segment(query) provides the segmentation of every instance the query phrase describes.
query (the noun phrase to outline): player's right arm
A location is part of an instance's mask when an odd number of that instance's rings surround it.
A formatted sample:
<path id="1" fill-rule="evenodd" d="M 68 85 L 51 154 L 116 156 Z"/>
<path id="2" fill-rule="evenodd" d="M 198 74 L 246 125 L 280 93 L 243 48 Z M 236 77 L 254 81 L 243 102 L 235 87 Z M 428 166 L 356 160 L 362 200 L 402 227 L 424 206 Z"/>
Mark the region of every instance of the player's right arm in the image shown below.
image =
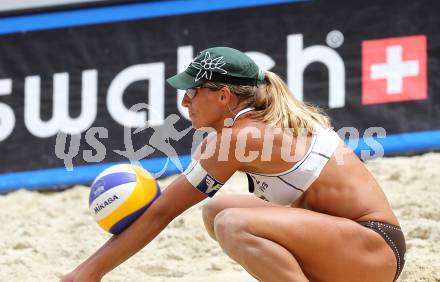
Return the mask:
<path id="1" fill-rule="evenodd" d="M 91 282 L 94 281 L 100 281 L 103 276 L 136 253 L 151 241 L 176 217 L 188 208 L 206 198 L 206 196 L 195 189 L 182 174 L 166 188 L 161 195 L 137 220 L 121 233 L 112 237 L 98 250 L 71 273 L 61 280 L 64 282 L 77 281 Z"/>
<path id="2" fill-rule="evenodd" d="M 102 277 L 123 262 L 139 251 L 157 236 L 171 221 L 185 210 L 203 200 L 208 196 L 212 196 L 218 189 L 214 180 L 223 183 L 238 169 L 239 163 L 235 161 L 233 157 L 229 161 L 218 163 L 218 157 L 220 146 L 215 146 L 216 148 L 214 153 L 211 157 L 203 159 L 198 158 L 192 163 L 197 162 L 198 173 L 190 172 L 180 176 L 167 187 L 160 196 L 137 220 L 121 233 L 112 237 L 98 250 L 72 272 L 62 279 L 63 282 L 89 282 L 100 281 Z M 219 145 L 219 138 L 211 140 Z M 231 146 L 230 151 L 234 152 L 234 146 Z"/>

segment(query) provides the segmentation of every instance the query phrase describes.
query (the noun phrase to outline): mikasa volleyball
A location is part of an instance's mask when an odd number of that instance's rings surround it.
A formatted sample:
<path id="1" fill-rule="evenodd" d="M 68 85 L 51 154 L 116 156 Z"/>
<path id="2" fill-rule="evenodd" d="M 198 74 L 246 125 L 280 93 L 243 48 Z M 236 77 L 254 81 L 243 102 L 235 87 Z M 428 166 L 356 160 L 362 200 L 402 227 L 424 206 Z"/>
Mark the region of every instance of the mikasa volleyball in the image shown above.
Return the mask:
<path id="1" fill-rule="evenodd" d="M 141 167 L 129 164 L 118 164 L 110 167 L 101 172 L 95 179 L 92 184 L 89 197 L 89 209 L 99 226 L 105 230 L 113 234 L 119 234 L 146 210 L 161 194 L 160 187 L 150 173 Z"/>

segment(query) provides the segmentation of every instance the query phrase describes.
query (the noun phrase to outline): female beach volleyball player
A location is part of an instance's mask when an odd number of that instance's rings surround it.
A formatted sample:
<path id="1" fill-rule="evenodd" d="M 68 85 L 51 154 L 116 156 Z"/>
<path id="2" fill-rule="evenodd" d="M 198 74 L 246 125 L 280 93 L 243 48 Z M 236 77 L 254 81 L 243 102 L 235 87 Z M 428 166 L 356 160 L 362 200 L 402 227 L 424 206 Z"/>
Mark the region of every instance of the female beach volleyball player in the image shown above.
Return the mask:
<path id="1" fill-rule="evenodd" d="M 113 237 L 94 254 L 63 279 L 63 281 L 99 281 L 106 274 L 145 246 L 166 227 L 168 223 L 185 210 L 207 197 L 212 197 L 236 171 L 246 172 L 249 184 L 249 190 L 256 195 L 218 195 L 203 206 L 203 219 L 208 232 L 229 256 L 240 264 L 258 280 L 267 282 L 308 281 L 347 281 L 390 282 L 397 279 L 404 264 L 405 241 L 397 219 L 379 185 L 360 160 L 345 145 L 331 128 L 328 118 L 316 108 L 296 100 L 281 79 L 274 73 L 260 70 L 253 60 L 238 50 L 224 47 L 214 47 L 202 51 L 191 63 L 185 71 L 168 79 L 168 83 L 175 88 L 187 90 L 181 104 L 188 108 L 193 127 L 197 129 L 208 128 L 213 129 L 203 141 L 186 171 L 172 183 L 143 215 L 119 235 Z"/>

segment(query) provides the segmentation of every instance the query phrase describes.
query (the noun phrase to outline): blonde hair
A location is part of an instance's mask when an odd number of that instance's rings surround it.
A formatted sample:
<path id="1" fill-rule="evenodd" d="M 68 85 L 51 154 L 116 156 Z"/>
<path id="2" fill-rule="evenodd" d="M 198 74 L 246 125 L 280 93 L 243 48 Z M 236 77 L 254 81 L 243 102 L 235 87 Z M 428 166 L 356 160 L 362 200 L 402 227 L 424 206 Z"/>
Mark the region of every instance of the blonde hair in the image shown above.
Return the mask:
<path id="1" fill-rule="evenodd" d="M 298 136 L 301 130 L 306 130 L 307 133 L 312 133 L 316 131 L 317 127 L 329 128 L 331 126 L 329 117 L 323 111 L 317 107 L 300 101 L 291 93 L 286 84 L 279 76 L 272 72 L 266 70 L 265 77 L 266 83 L 258 86 L 234 85 L 212 82 L 212 81 L 205 83 L 207 87 L 216 85 L 217 87 L 226 86 L 239 98 L 239 100 L 244 102 L 246 107 L 254 107 L 256 110 L 249 113 L 250 117 L 261 121 L 273 127 L 279 127 L 284 129 L 288 128 L 292 130 L 294 135 Z"/>

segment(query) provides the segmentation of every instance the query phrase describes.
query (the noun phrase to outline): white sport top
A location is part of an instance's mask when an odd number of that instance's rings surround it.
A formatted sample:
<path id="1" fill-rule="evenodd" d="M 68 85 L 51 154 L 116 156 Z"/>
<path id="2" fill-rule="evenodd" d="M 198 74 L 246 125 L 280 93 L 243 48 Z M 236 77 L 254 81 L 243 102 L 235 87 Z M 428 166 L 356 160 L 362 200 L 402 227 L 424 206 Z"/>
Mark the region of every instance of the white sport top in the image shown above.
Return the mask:
<path id="1" fill-rule="evenodd" d="M 307 152 L 302 159 L 289 169 L 280 173 L 267 174 L 251 172 L 245 172 L 247 176 L 249 185 L 249 191 L 258 197 L 271 202 L 282 205 L 290 205 L 300 197 L 319 176 L 322 170 L 335 151 L 340 141 L 339 136 L 331 129 L 319 128 L 313 135 L 311 144 Z M 201 165 L 199 160 L 193 160 L 184 173 L 187 179 L 196 189 L 212 198 L 223 185 L 223 184 L 210 175 Z M 252 110 L 252 108 L 248 108 L 239 112 L 235 117 L 233 122 L 241 115 Z"/>
<path id="2" fill-rule="evenodd" d="M 268 174 L 249 172 L 245 172 L 247 176 L 249 185 L 249 191 L 258 197 L 271 202 L 282 205 L 290 205 L 301 196 L 319 176 L 322 170 L 335 151 L 340 141 L 340 139 L 336 132 L 329 128 L 321 128 L 313 135 L 311 144 L 305 156 L 292 167 L 284 172 Z M 234 122 L 240 114 L 243 114 L 253 109 L 244 109 L 238 113 L 234 119 Z"/>

